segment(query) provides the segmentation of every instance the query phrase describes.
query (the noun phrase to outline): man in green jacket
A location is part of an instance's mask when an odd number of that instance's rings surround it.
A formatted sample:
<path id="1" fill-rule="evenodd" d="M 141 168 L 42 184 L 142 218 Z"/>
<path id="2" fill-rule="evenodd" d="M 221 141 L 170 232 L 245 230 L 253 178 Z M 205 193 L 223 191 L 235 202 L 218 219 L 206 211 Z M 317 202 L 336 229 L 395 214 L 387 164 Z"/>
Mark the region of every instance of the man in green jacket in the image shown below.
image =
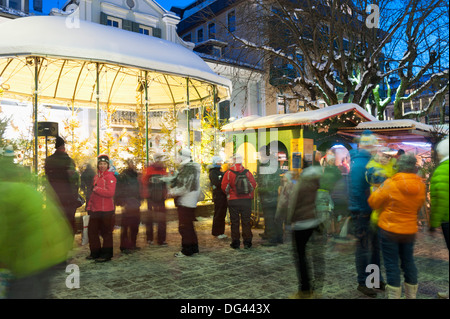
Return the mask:
<path id="1" fill-rule="evenodd" d="M 430 231 L 433 232 L 437 227 L 441 226 L 447 247 L 449 248 L 449 137 L 439 143 L 436 148 L 439 163 L 432 176 L 430 186 L 431 207 L 430 226 Z M 448 299 L 448 292 L 446 293 L 438 293 L 439 297 Z"/>
<path id="2" fill-rule="evenodd" d="M 50 194 L 45 201 L 41 192 L 37 191 L 33 176 L 29 172 L 26 177 L 24 167 L 16 165 L 8 158 L 0 157 L 0 264 L 0 268 L 7 269 L 13 276 L 7 296 L 14 299 L 45 298 L 48 292 L 50 279 L 56 266 L 66 261 L 69 252 L 72 248 L 73 240 L 71 229 L 66 219 L 58 206 L 56 198 L 51 198 Z"/>

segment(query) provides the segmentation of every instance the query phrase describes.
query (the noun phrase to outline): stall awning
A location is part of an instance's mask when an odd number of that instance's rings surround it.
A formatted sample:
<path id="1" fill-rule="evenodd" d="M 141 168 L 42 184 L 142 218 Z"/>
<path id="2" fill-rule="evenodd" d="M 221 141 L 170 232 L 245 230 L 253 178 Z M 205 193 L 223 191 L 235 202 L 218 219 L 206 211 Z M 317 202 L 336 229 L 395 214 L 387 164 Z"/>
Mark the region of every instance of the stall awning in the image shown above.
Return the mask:
<path id="1" fill-rule="evenodd" d="M 431 136 L 432 132 L 436 130 L 434 126 L 408 119 L 400 119 L 396 120 L 364 122 L 363 122 L 354 127 L 349 128 L 345 127 L 339 129 L 338 134 L 340 134 L 355 137 L 359 136 L 364 130 L 369 130 L 385 139 L 387 143 L 392 143 L 408 141 L 415 142 L 425 142 L 427 137 Z M 447 133 L 448 135 L 448 128 Z"/>
<path id="2" fill-rule="evenodd" d="M 309 111 L 286 114 L 279 114 L 266 116 L 262 117 L 253 115 L 239 119 L 229 124 L 225 125 L 222 129 L 224 131 L 236 131 L 250 129 L 287 127 L 305 125 L 312 125 L 315 123 L 323 121 L 329 118 L 341 115 L 346 113 L 353 112 L 363 120 L 366 121 L 374 121 L 377 119 L 356 104 L 350 103 L 345 103 L 343 104 L 333 105 L 320 109 Z"/>

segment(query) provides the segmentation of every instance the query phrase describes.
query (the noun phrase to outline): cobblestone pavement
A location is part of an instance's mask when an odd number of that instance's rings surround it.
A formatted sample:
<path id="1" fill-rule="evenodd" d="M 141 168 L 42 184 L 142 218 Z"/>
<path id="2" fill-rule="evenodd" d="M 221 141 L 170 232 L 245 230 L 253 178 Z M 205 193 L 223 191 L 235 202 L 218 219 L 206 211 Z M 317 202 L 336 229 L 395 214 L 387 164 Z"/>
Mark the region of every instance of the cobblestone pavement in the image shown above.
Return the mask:
<path id="1" fill-rule="evenodd" d="M 234 250 L 229 247 L 230 239 L 217 239 L 210 234 L 212 218 L 200 218 L 196 223 L 200 253 L 191 257 L 175 258 L 173 254 L 180 250 L 181 237 L 178 233 L 178 221 L 169 221 L 167 229 L 167 247 L 148 245 L 145 240 L 145 226 L 141 225 L 138 237 L 138 245 L 142 249 L 128 255 L 122 254 L 119 249 L 119 241 L 120 229 L 114 229 L 114 258 L 108 263 L 97 263 L 84 259 L 89 253 L 88 245 L 81 246 L 81 234 L 75 236 L 77 248 L 72 252 L 70 263 L 80 266 L 80 288 L 70 290 L 66 286 L 67 273 L 62 268 L 52 281 L 51 299 L 285 299 L 297 290 L 297 278 L 294 265 L 291 240 L 288 235 L 284 244 L 272 247 L 261 246 L 262 240 L 260 236 L 262 229 L 253 229 L 253 248 Z M 449 256 L 441 231 L 434 237 L 430 236 L 427 231 L 423 230 L 418 233 L 416 242 L 415 255 L 419 276 L 419 289 L 417 297 L 421 299 L 435 299 L 437 291 L 447 291 L 449 284 Z M 322 294 L 322 299 L 370 299 L 356 290 L 356 275 L 354 259 L 354 243 L 338 243 L 330 239 L 326 246 L 326 267 L 325 284 Z M 377 299 L 385 298 L 384 293 L 379 293 Z M 230 230 L 227 224 L 226 233 L 230 237 Z M 310 251 L 314 250 L 314 245 L 310 245 Z"/>

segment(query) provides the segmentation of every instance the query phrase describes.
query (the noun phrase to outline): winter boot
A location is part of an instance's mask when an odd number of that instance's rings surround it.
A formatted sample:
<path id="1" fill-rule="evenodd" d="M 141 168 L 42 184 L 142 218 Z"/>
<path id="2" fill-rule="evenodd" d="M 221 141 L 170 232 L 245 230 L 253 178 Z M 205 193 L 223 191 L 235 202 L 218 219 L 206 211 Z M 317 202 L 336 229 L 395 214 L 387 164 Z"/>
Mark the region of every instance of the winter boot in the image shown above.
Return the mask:
<path id="1" fill-rule="evenodd" d="M 400 299 L 402 291 L 402 288 L 400 287 L 396 287 L 388 285 L 386 285 L 386 290 L 388 298 L 389 299 Z"/>
<path id="2" fill-rule="evenodd" d="M 418 284 L 412 285 L 405 282 L 404 285 L 405 291 L 405 295 L 406 299 L 416 299 L 416 297 L 418 289 Z"/>

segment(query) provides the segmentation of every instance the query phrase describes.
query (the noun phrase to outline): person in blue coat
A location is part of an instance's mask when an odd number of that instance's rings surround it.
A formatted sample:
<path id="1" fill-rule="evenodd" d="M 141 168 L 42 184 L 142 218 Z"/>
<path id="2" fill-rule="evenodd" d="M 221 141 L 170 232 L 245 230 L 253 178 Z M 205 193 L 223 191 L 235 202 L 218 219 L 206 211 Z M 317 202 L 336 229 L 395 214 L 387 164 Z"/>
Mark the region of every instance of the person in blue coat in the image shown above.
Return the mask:
<path id="1" fill-rule="evenodd" d="M 349 188 L 349 208 L 354 228 L 354 233 L 357 240 L 355 255 L 355 259 L 358 285 L 357 290 L 370 297 L 376 297 L 376 291 L 365 282 L 370 272 L 366 272 L 366 267 L 370 264 L 376 264 L 380 270 L 380 249 L 378 241 L 377 233 L 370 229 L 370 217 L 372 210 L 368 203 L 368 199 L 370 195 L 370 185 L 366 179 L 366 166 L 370 160 L 378 142 L 372 132 L 367 130 L 363 132 L 358 144 L 358 149 L 350 151 L 351 162 L 348 182 Z M 380 271 L 380 282 L 379 289 L 384 290 L 385 285 L 381 277 Z"/>

